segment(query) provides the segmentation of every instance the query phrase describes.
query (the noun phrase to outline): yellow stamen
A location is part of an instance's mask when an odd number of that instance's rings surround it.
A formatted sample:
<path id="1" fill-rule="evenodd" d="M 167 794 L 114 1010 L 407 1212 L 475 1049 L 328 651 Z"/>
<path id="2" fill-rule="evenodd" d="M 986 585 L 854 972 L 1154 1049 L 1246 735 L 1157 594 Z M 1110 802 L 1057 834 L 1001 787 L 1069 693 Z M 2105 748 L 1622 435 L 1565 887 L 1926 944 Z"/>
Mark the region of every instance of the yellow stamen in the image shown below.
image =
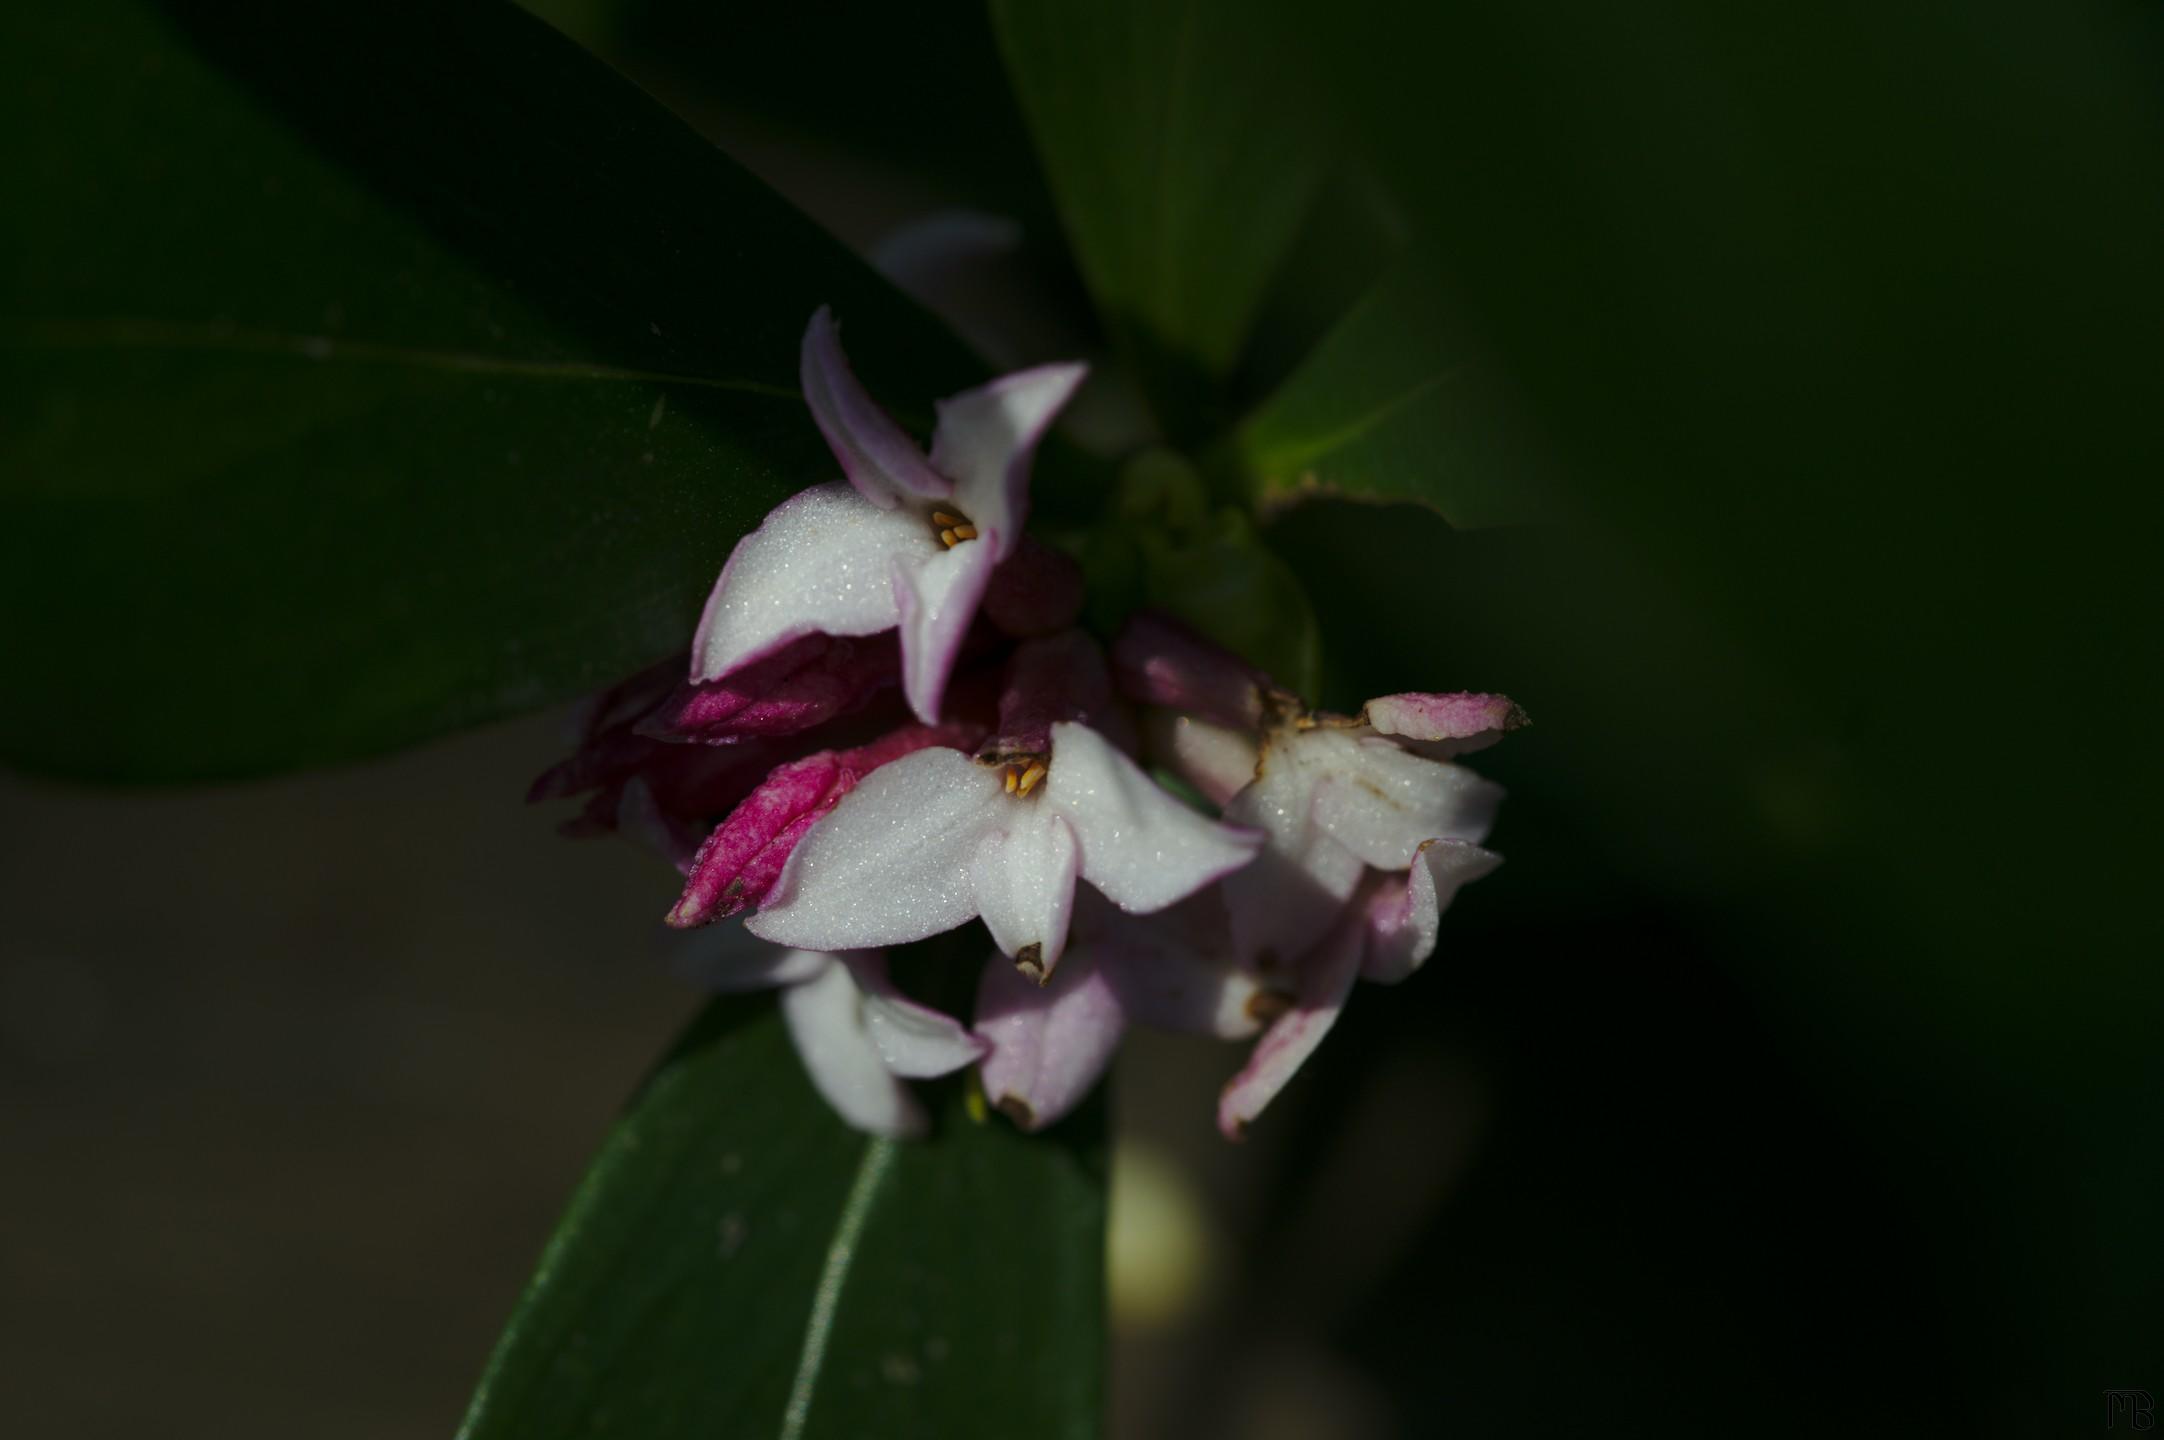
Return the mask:
<path id="1" fill-rule="evenodd" d="M 978 532 L 973 525 L 963 523 L 953 527 L 950 533 L 958 540 L 966 541 L 978 538 Z"/>
<path id="2" fill-rule="evenodd" d="M 1017 785 L 1016 793 L 1025 797 L 1047 775 L 1047 768 L 1041 764 L 1032 764 L 1023 773 Z"/>
<path id="3" fill-rule="evenodd" d="M 931 515 L 933 523 L 943 528 L 952 528 L 966 523 L 963 517 L 947 512 L 939 510 L 934 510 Z"/>
<path id="4" fill-rule="evenodd" d="M 951 549 L 959 542 L 958 534 L 953 528 L 941 530 L 939 537 L 944 546 Z"/>
<path id="5" fill-rule="evenodd" d="M 1005 789 L 1007 793 L 1013 793 L 1017 790 L 1018 778 L 1016 773 L 1011 767 L 1005 770 Z"/>

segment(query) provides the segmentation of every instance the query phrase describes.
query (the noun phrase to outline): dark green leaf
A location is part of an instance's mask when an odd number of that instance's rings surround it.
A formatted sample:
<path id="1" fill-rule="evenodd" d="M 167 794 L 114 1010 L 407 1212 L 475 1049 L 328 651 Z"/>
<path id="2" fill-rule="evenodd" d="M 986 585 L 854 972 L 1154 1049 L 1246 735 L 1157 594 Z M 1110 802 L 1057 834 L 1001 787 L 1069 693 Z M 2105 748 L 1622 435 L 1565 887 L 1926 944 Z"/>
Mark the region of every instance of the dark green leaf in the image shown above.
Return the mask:
<path id="1" fill-rule="evenodd" d="M 1231 438 L 1230 455 L 1256 498 L 1266 504 L 1315 493 L 1424 502 L 1460 528 L 1553 517 L 1551 486 L 1523 416 L 1421 263 L 1407 262 L 1366 296 Z"/>
<path id="2" fill-rule="evenodd" d="M 1279 32 L 1239 0 L 1181 0 L 1168 4 L 1123 0 L 1083 7 L 1030 0 L 998 0 L 993 9 L 1003 54 L 1042 158 L 1070 241 L 1105 323 L 1135 362 L 1162 421 L 1181 439 L 1193 439 L 1211 427 L 1212 386 L 1232 371 L 1264 290 L 1294 240 L 1323 170 L 1325 139 L 1305 105 L 1297 67 L 1286 67 Z"/>
<path id="3" fill-rule="evenodd" d="M 634 1099 L 578 1191 L 488 1368 L 461 1440 L 530 1440 L 609 1433 L 655 1440 L 725 1436 L 841 1437 L 1096 1436 L 1102 1374 L 1104 1169 L 1101 1103 L 1043 1135 L 1027 1138 L 1000 1118 L 969 1119 L 957 1083 L 944 1083 L 936 1137 L 926 1142 L 874 1141 L 843 1127 L 804 1082 L 777 1012 L 766 999 L 727 999 L 712 1006 Z"/>
<path id="4" fill-rule="evenodd" d="M 833 469 L 793 390 L 798 337 L 814 306 L 832 302 L 871 387 L 906 413 L 975 377 L 959 348 L 831 240 L 620 78 L 508 3 L 346 0 L 306 5 L 89 0 L 64 7 L 12 7 L 0 24 L 0 133 L 23 138 L 0 260 L 0 607 L 11 617 L 9 703 L 0 714 L 0 754 L 28 768 L 124 780 L 232 776 L 363 755 L 594 687 L 684 645 L 698 602 L 736 537 L 780 497 Z"/>

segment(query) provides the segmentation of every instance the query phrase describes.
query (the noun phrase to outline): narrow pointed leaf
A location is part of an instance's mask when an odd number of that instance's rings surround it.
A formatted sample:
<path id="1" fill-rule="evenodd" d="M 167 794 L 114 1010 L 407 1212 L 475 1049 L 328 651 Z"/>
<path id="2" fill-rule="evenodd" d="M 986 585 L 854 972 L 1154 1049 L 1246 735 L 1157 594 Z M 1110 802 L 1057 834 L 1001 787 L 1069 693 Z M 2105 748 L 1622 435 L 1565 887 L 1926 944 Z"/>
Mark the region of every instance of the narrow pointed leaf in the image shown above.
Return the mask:
<path id="1" fill-rule="evenodd" d="M 562 1220 L 476 1394 L 460 1440 L 537 1440 L 604 1433 L 668 1440 L 740 1435 L 797 1437 L 1026 1435 L 1085 1440 L 1098 1434 L 1102 1375 L 1103 1173 L 1101 1105 L 1040 1136 L 1023 1136 L 1001 1118 L 970 1120 L 956 1081 L 923 1090 L 944 1100 L 928 1142 L 873 1140 L 843 1127 L 804 1081 L 769 996 L 715 1002 L 632 1100 Z"/>

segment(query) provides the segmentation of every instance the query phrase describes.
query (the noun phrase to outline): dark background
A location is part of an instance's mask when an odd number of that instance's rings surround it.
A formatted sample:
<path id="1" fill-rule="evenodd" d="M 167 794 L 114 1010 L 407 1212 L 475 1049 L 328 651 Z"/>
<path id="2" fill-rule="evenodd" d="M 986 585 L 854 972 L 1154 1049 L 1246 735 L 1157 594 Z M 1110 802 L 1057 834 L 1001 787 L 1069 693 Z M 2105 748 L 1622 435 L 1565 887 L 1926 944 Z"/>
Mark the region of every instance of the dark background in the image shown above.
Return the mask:
<path id="1" fill-rule="evenodd" d="M 1510 864 L 1460 899 L 1434 962 L 1401 990 L 1370 990 L 1245 1147 L 1216 1138 L 1209 1103 L 1236 1053 L 1155 1038 L 1130 1046 L 1114 1080 L 1125 1173 L 1167 1171 L 1175 1238 L 1138 1241 L 1145 1268 L 1201 1275 L 1159 1307 L 1119 1306 L 1112 1433 L 1124 1437 L 1579 1433 L 2083 1433 L 2102 1428 L 2105 1388 L 2164 1389 L 2164 1049 L 2156 925 L 2156 522 L 2160 215 L 2152 7 L 1828 6 L 1777 19 L 1678 4 L 1544 7 L 1542 17 L 1354 6 L 1343 34 L 1373 66 L 1358 93 L 1335 87 L 1346 55 L 1318 51 L 1298 88 L 1334 128 L 1368 134 L 1408 204 L 1462 217 L 1427 234 L 1435 264 L 1537 419 L 1582 512 L 1568 526 L 1458 534 L 1422 512 L 1323 502 L 1279 516 L 1266 538 L 1314 590 L 1337 704 L 1396 688 L 1507 689 L 1536 723 L 1476 763 L 1512 787 L 1495 844 Z M 558 1209 L 619 1101 L 696 1000 L 668 976 L 670 875 L 626 845 L 570 845 L 517 799 L 560 742 L 550 715 L 344 772 L 222 791 L 119 795 L 9 780 L 0 803 L 0 1102 L 9 1157 L 0 1202 L 0 1387 L 21 1434 L 446 1434 Z M 1086 332 L 1058 230 L 977 12 L 850 17 L 847 45 L 815 45 L 833 11 L 769 16 L 651 4 L 545 8 L 853 244 L 945 204 L 1019 217 L 1043 292 Z M 907 75 L 879 144 L 839 137 L 824 96 L 894 88 Z"/>

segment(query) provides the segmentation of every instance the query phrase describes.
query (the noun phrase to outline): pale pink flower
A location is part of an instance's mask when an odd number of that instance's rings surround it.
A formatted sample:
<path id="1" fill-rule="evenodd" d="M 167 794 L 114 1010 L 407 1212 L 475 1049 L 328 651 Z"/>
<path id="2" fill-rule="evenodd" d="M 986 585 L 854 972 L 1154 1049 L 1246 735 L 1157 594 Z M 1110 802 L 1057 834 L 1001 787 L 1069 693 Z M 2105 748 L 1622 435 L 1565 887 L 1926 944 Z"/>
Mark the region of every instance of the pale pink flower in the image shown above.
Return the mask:
<path id="1" fill-rule="evenodd" d="M 945 684 L 996 569 L 1020 548 L 1027 513 L 1029 468 L 1037 443 L 1085 374 L 1080 364 L 1042 366 L 1003 377 L 938 404 L 934 439 L 927 455 L 871 398 L 848 369 L 830 312 L 815 313 L 803 342 L 801 374 L 805 397 L 847 480 L 812 487 L 785 501 L 735 547 L 707 603 L 693 643 L 690 677 L 694 683 L 718 681 L 808 635 L 861 636 L 899 629 L 902 687 L 911 707 L 925 724 L 938 721 Z"/>
<path id="2" fill-rule="evenodd" d="M 799 841 L 760 912 L 747 923 L 754 933 L 779 944 L 810 949 L 856 949 L 918 940 L 982 917 L 998 947 L 1036 979 L 1051 975 L 1065 947 L 1078 878 L 1131 914 L 1161 910 L 1246 864 L 1261 843 L 1259 835 L 1203 817 L 1162 790 L 1114 743 L 1126 724 L 1111 700 L 1097 648 L 1076 632 L 1020 646 L 1002 702 L 1000 734 L 973 757 L 954 749 L 928 748 L 884 766 L 865 779 Z"/>
<path id="3" fill-rule="evenodd" d="M 1356 977 L 1394 983 L 1433 954 L 1441 915 L 1460 886 L 1494 869 L 1501 857 L 1481 848 L 1503 794 L 1500 787 L 1451 762 L 1451 757 L 1492 743 L 1526 721 L 1520 708 L 1499 694 L 1408 694 L 1380 696 L 1351 717 L 1311 711 L 1260 672 L 1168 622 L 1144 616 L 1130 624 L 1113 651 L 1119 681 L 1132 699 L 1161 708 L 1147 723 L 1155 755 L 1222 808 L 1226 821 L 1261 831 L 1268 841 L 1253 865 L 1228 876 L 1222 886 L 1234 956 L 1265 981 L 1291 990 L 1295 1003 L 1264 1035 L 1248 1065 L 1226 1089 L 1219 1123 L 1234 1135 L 1266 1105 L 1329 1029 Z"/>

